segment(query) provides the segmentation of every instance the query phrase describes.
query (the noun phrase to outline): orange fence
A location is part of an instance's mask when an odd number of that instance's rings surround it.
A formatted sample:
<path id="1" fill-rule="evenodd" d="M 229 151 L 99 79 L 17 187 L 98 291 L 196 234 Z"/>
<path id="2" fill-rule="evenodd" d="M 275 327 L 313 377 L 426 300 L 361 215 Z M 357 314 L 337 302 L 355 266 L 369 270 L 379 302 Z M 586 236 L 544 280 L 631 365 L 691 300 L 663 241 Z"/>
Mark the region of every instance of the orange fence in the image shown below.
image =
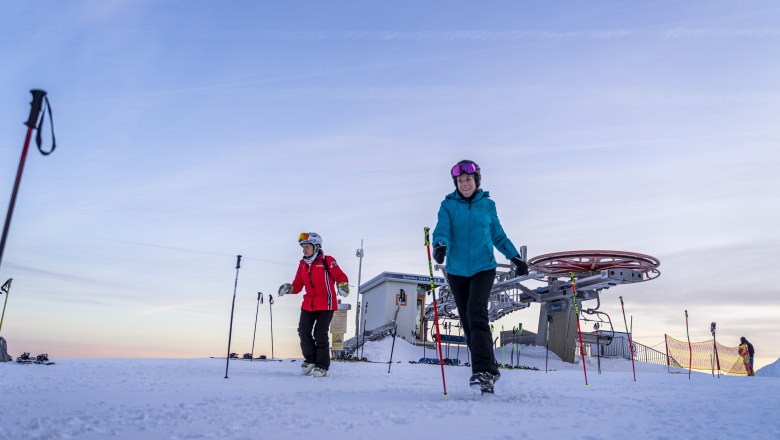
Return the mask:
<path id="1" fill-rule="evenodd" d="M 691 343 L 689 348 L 688 342 L 675 339 L 665 334 L 666 345 L 669 365 L 687 369 L 691 364 L 691 369 L 705 371 L 719 370 L 728 374 L 741 375 L 748 375 L 741 357 L 738 353 L 738 347 L 728 347 L 711 340 Z"/>

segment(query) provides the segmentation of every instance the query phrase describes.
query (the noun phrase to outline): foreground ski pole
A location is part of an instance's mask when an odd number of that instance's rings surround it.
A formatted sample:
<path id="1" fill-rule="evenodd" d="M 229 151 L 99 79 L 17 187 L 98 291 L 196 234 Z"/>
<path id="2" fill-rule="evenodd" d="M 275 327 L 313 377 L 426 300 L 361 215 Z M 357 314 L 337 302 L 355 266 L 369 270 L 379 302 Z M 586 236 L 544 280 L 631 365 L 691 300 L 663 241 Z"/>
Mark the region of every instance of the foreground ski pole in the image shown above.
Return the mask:
<path id="1" fill-rule="evenodd" d="M 234 285 L 233 300 L 232 300 L 230 324 L 228 345 L 226 361 L 226 368 L 225 379 L 228 379 L 228 374 L 230 355 L 230 350 L 232 335 L 232 330 L 234 311 L 236 295 L 237 287 L 237 283 L 240 266 L 241 259 L 241 255 L 238 255 L 236 265 L 236 273 Z"/>
<path id="2" fill-rule="evenodd" d="M 53 130 L 53 122 L 51 108 L 45 91 L 36 89 L 31 91 L 32 95 L 31 110 L 27 122 L 24 124 L 28 127 L 16 176 L 6 216 L 4 225 L 0 239 L 0 266 L 2 266 L 2 260 L 4 252 L 20 184 L 27 155 L 30 141 L 33 130 L 37 130 L 36 142 L 39 150 L 44 156 L 51 154 L 56 147 L 56 143 Z M 49 113 L 52 130 L 52 148 L 48 151 L 44 151 L 41 147 L 41 130 L 45 117 L 45 110 L 42 114 L 44 100 Z M 40 121 L 37 120 L 40 113 L 41 115 Z M 36 122 L 38 125 L 36 129 Z"/>
<path id="3" fill-rule="evenodd" d="M 689 348 L 689 381 L 691 377 L 692 361 L 692 348 L 690 340 L 689 330 L 688 319 L 688 314 L 687 310 L 685 310 L 686 330 Z"/>
<path id="4" fill-rule="evenodd" d="M 630 355 L 632 364 L 633 376 L 633 380 L 636 381 L 636 374 L 634 360 L 634 350 L 632 342 L 631 337 L 626 319 L 625 314 L 624 304 L 622 296 L 619 297 L 620 300 L 624 322 L 626 329 L 626 333 L 628 338 L 629 344 Z"/>
<path id="5" fill-rule="evenodd" d="M 444 394 L 442 395 L 447 396 L 445 375 L 443 365 L 441 343 L 439 323 L 434 279 L 432 261 L 431 255 L 429 234 L 430 228 L 426 227 L 424 228 L 425 240 L 425 244 L 427 251 L 430 279 L 430 291 L 432 295 L 437 338 L 437 346 L 439 359 L 441 370 Z"/>
<path id="6" fill-rule="evenodd" d="M 260 292 L 258 292 L 257 306 L 256 311 L 256 317 L 253 334 L 253 341 L 252 346 L 251 357 L 250 362 L 252 362 L 254 358 L 254 351 L 256 334 L 256 330 L 259 310 L 259 305 L 262 304 L 263 300 L 263 294 Z"/>
<path id="7" fill-rule="evenodd" d="M 579 319 L 579 313 L 576 296 L 576 283 L 573 272 L 570 272 L 571 286 L 573 294 L 573 303 L 575 310 L 575 317 L 577 321 L 577 326 L 580 348 L 580 352 L 582 361 L 585 380 L 585 385 L 588 386 L 586 366 L 585 363 L 584 349 L 580 324 Z"/>
<path id="8" fill-rule="evenodd" d="M 4 307 L 3 305 L 2 315 L 0 315 L 0 331 L 1 331 L 4 318 L 4 315 L 7 303 L 8 298 L 10 294 L 10 289 L 13 279 L 9 278 L 0 288 L 0 295 L 5 294 Z"/>

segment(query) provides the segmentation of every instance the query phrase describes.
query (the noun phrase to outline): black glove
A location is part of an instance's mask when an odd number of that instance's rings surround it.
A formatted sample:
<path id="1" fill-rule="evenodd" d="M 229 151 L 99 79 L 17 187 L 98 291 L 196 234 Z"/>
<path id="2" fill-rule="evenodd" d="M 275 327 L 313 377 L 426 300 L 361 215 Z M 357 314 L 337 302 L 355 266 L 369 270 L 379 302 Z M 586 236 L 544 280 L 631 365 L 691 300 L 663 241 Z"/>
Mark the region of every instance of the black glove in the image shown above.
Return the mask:
<path id="1" fill-rule="evenodd" d="M 518 276 L 523 276 L 528 274 L 528 267 L 525 261 L 522 260 L 519 255 L 514 257 L 510 260 L 515 268 L 515 274 Z"/>
<path id="2" fill-rule="evenodd" d="M 444 261 L 446 254 L 446 247 L 447 246 L 442 243 L 438 243 L 434 248 L 433 253 L 433 257 L 437 264 L 442 264 Z"/>

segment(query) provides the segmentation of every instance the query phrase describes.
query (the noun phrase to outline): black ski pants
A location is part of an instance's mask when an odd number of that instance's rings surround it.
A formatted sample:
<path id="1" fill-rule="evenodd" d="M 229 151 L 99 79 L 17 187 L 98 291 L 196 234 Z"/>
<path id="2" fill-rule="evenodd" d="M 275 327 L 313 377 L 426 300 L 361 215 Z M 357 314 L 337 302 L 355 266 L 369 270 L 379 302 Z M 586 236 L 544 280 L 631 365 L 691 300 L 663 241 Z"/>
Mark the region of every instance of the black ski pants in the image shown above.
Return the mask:
<path id="1" fill-rule="evenodd" d="M 329 340 L 328 335 L 330 323 L 333 316 L 334 311 L 330 310 L 312 311 L 302 310 L 299 319 L 298 331 L 302 353 L 306 362 L 314 364 L 317 367 L 328 370 L 330 362 Z"/>
<path id="2" fill-rule="evenodd" d="M 494 281 L 496 269 L 486 270 L 469 277 L 448 274 L 448 281 L 455 300 L 462 325 L 466 336 L 468 347 L 471 353 L 472 367 L 472 373 L 483 372 L 498 373 L 497 365 L 494 354 L 492 334 L 488 317 L 488 302 L 491 289 Z"/>

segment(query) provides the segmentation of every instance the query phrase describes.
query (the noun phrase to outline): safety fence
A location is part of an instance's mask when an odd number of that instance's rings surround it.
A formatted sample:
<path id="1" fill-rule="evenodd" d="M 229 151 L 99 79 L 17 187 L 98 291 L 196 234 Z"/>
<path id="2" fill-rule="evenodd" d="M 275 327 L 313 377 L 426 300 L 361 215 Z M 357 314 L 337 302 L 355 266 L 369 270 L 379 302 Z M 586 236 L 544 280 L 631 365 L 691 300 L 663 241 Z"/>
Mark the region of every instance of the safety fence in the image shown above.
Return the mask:
<path id="1" fill-rule="evenodd" d="M 738 347 L 727 347 L 713 340 L 694 342 L 690 342 L 675 339 L 665 334 L 666 347 L 669 358 L 669 365 L 693 370 L 708 371 L 722 371 L 728 374 L 739 375 L 748 375 L 742 358 L 738 352 Z"/>

